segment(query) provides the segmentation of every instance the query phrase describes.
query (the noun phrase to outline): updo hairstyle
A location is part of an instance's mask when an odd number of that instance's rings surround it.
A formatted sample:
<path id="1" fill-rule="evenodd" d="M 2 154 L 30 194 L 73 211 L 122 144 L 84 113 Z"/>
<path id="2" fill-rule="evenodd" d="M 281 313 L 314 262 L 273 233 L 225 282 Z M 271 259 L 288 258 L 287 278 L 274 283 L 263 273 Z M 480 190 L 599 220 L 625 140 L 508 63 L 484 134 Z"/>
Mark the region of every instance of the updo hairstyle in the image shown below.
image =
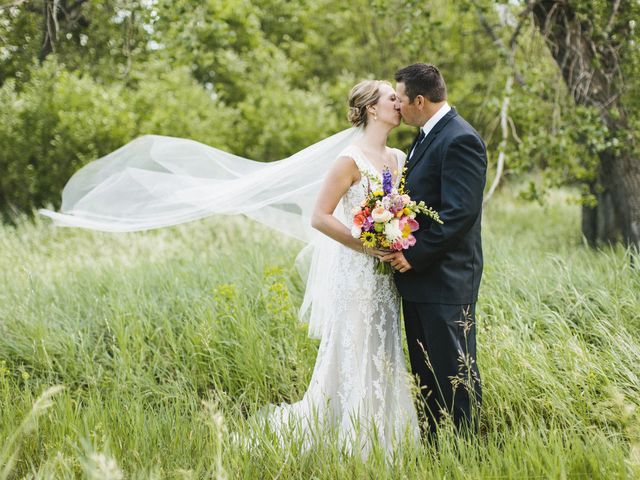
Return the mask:
<path id="1" fill-rule="evenodd" d="M 362 126 L 366 127 L 368 120 L 367 107 L 371 105 L 375 105 L 378 101 L 380 97 L 380 93 L 379 88 L 382 83 L 389 83 L 385 81 L 375 80 L 366 80 L 357 84 L 351 89 L 348 100 L 349 107 L 347 117 L 349 122 L 356 127 Z"/>

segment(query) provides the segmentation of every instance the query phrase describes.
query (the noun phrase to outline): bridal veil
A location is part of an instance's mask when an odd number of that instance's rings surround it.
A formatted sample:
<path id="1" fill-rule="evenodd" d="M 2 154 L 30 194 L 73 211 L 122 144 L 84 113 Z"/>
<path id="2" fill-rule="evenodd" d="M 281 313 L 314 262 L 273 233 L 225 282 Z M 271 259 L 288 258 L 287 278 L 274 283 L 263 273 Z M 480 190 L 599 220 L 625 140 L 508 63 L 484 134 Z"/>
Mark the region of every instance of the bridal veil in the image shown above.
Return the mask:
<path id="1" fill-rule="evenodd" d="M 57 226 L 76 227 L 109 232 L 133 232 L 175 225 L 213 215 L 230 215 L 243 214 L 280 232 L 306 242 L 307 246 L 299 253 L 296 263 L 306 280 L 305 296 L 300 312 L 300 320 L 309 321 L 309 335 L 318 338 L 322 335 L 323 323 L 322 301 L 330 276 L 326 269 L 330 262 L 324 261 L 339 247 L 334 241 L 311 229 L 310 220 L 315 200 L 325 175 L 340 152 L 362 133 L 360 129 L 350 128 L 327 138 L 279 161 L 264 163 L 237 156 L 192 140 L 164 136 L 146 135 L 138 138 L 109 154 L 86 165 L 73 175 L 63 189 L 61 212 L 42 209 L 40 213 L 51 218 Z M 342 210 L 340 204 L 334 214 L 340 219 Z"/>

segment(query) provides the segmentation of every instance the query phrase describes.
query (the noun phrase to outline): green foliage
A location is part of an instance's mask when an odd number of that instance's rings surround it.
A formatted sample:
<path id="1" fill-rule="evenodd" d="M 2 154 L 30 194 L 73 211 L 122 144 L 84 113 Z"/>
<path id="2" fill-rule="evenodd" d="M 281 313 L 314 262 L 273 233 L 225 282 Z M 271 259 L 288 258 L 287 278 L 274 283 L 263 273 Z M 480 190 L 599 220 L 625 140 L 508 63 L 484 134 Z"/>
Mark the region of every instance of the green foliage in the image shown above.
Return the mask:
<path id="1" fill-rule="evenodd" d="M 0 71 L 8 77 L 0 91 L 5 104 L 0 127 L 0 168 L 6 173 L 0 181 L 0 209 L 29 211 L 32 207 L 58 203 L 60 190 L 72 173 L 85 163 L 115 149 L 140 134 L 151 133 L 190 138 L 258 160 L 267 161 L 282 158 L 345 127 L 345 101 L 348 90 L 362 74 L 347 73 L 348 58 L 356 58 L 371 71 L 386 60 L 381 55 L 375 64 L 364 48 L 354 57 L 355 43 L 364 42 L 365 26 L 357 38 L 345 26 L 352 20 L 351 11 L 337 2 L 301 4 L 275 1 L 253 2 L 166 2 L 144 3 L 115 0 L 107 2 L 86 2 L 78 9 L 85 22 L 61 22 L 54 60 L 39 66 L 34 58 L 40 53 L 35 43 L 43 41 L 36 13 L 27 6 L 0 10 L 0 18 L 8 18 L 4 32 L 9 44 Z M 341 45 L 332 57 L 326 58 L 326 49 L 331 42 Z M 341 19 L 338 24 L 327 23 L 328 15 Z M 30 58 L 20 56 L 29 49 Z M 380 43 L 386 34 L 380 30 Z M 14 71 L 20 63 L 20 76 Z"/>
<path id="2" fill-rule="evenodd" d="M 4 107 L 0 113 L 0 168 L 3 174 L 0 180 L 0 191 L 3 209 L 10 207 L 28 210 L 35 206 L 59 199 L 61 188 L 72 173 L 87 161 L 116 148 L 130 138 L 135 126 L 135 118 L 122 96 L 123 87 L 116 85 L 105 87 L 100 86 L 90 79 L 58 69 L 53 60 L 35 71 L 30 80 L 22 85 L 19 92 L 14 81 L 7 82 L 0 89 Z"/>
<path id="3" fill-rule="evenodd" d="M 0 169 L 4 173 L 0 179 L 0 196 L 3 209 L 12 208 L 27 211 L 34 207 L 50 203 L 58 204 L 63 185 L 77 169 L 89 161 L 111 152 L 141 134 L 151 133 L 190 137 L 221 148 L 229 148 L 234 112 L 211 98 L 209 93 L 192 79 L 187 70 L 182 68 L 166 72 L 157 67 L 138 74 L 145 78 L 136 89 L 128 89 L 120 84 L 103 85 L 85 75 L 69 72 L 50 58 L 41 68 L 35 69 L 28 82 L 23 83 L 19 91 L 14 81 L 7 82 L 0 89 L 0 98 L 5 107 L 0 112 Z M 219 122 L 219 118 L 225 118 L 225 122 Z"/>
<path id="4" fill-rule="evenodd" d="M 136 126 L 130 135 L 155 134 L 190 138 L 221 149 L 233 150 L 234 126 L 239 119 L 236 109 L 228 107 L 193 79 L 187 67 L 178 67 L 167 70 L 163 64 L 150 62 L 131 73 L 132 85 L 126 92 L 128 107 L 136 119 Z"/>
<path id="5" fill-rule="evenodd" d="M 28 69 L 38 55 L 43 40 L 36 35 L 42 23 L 41 11 L 30 11 L 17 6 L 9 7 L 0 6 L 0 85 L 11 78 L 22 79 L 27 75 Z"/>
<path id="6" fill-rule="evenodd" d="M 483 136 L 488 144 L 491 176 L 501 138 L 499 118 L 507 77 L 513 73 L 504 53 L 482 26 L 481 15 L 502 43 L 507 46 L 523 7 L 522 2 L 499 0 L 387 0 L 344 2 L 333 0 L 289 2 L 281 0 L 135 1 L 75 2 L 76 8 L 60 17 L 54 55 L 58 66 L 38 64 L 44 37 L 43 0 L 0 7 L 0 83 L 3 106 L 0 129 L 0 164 L 8 180 L 0 180 L 0 210 L 12 205 L 22 210 L 56 201 L 63 182 L 80 165 L 115 148 L 143 132 L 189 137 L 262 161 L 280 159 L 346 126 L 345 103 L 350 86 L 366 77 L 391 79 L 397 67 L 419 60 L 438 64 L 446 77 L 451 103 Z M 613 18 L 611 1 L 570 2 L 596 41 L 603 41 L 595 67 L 604 68 L 614 49 L 621 66 L 620 108 L 613 113 L 627 122 L 628 129 L 614 131 L 604 128 L 600 111 L 576 106 L 544 41 L 529 18 L 521 27 L 514 64 L 522 83 L 515 83 L 510 100 L 506 176 L 519 182 L 534 173 L 529 196 L 542 199 L 549 186 L 575 185 L 582 202 L 592 202 L 601 152 L 637 148 L 640 64 L 637 21 L 640 6 L 635 2 L 621 2 Z M 413 133 L 406 127 L 393 132 L 389 143 L 402 147 L 410 143 Z M 83 98 L 73 99 L 75 81 Z M 40 179 L 45 164 L 47 179 Z"/>
<path id="7" fill-rule="evenodd" d="M 138 64 L 145 61 L 154 50 L 150 34 L 157 19 L 157 12 L 147 7 L 154 3 L 132 0 L 105 0 L 98 2 L 85 0 L 73 2 L 62 2 L 58 4 L 65 11 L 58 16 L 58 32 L 52 32 L 54 46 L 53 50 L 60 62 L 66 64 L 71 71 L 79 70 L 109 82 L 127 82 L 130 71 Z M 26 2 L 15 2 L 10 6 L 0 6 L 0 85 L 7 79 L 13 77 L 26 82 L 31 73 L 30 65 L 42 59 L 42 48 L 45 36 L 43 13 L 45 9 L 45 3 L 52 7 L 50 0 L 37 0 Z"/>
<path id="8" fill-rule="evenodd" d="M 555 192 L 545 207 L 516 200 L 504 193 L 487 207 L 484 221 L 486 265 L 478 309 L 479 364 L 485 389 L 480 435 L 472 439 L 459 438 L 445 427 L 437 447 L 403 448 L 388 463 L 379 449 L 366 462 L 341 453 L 337 443 L 327 436 L 317 449 L 301 454 L 299 441 L 291 437 L 281 449 L 266 432 L 251 446 L 237 440 L 251 429 L 251 416 L 265 405 L 299 400 L 308 386 L 318 346 L 297 321 L 301 285 L 292 264 L 300 244 L 271 233 L 249 220 L 214 219 L 138 234 L 109 234 L 51 227 L 47 222 L 21 220 L 16 227 L 0 227 L 0 439 L 0 461 L 13 456 L 10 478 L 64 478 L 208 478 L 322 478 L 636 478 L 640 472 L 639 397 L 640 279 L 630 266 L 629 253 L 618 247 L 595 252 L 583 246 L 578 233 L 579 207 L 566 205 L 566 194 Z M 35 400 L 54 385 L 64 385 L 64 390 L 49 390 L 41 402 Z"/>
<path id="9" fill-rule="evenodd" d="M 274 160 L 285 157 L 285 153 L 292 153 L 348 126 L 344 120 L 345 115 L 340 115 L 328 105 L 322 91 L 307 91 L 300 89 L 283 89 L 276 83 L 271 83 L 260 89 L 251 92 L 238 106 L 242 120 L 237 126 L 237 134 L 234 147 L 248 158 L 265 161 Z"/>

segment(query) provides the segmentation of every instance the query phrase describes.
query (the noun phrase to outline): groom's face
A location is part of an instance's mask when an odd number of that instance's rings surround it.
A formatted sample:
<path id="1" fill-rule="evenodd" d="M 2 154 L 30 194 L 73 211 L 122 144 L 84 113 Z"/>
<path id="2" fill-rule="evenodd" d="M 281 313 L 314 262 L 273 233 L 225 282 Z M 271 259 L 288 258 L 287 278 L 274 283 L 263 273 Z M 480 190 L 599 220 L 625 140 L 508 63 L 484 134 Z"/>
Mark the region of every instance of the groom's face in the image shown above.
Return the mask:
<path id="1" fill-rule="evenodd" d="M 414 98 L 414 102 L 410 102 L 408 95 L 407 96 L 405 86 L 403 82 L 398 82 L 396 85 L 396 93 L 398 100 L 400 112 L 404 122 L 409 125 L 416 126 L 422 126 L 424 122 L 420 121 L 421 113 L 416 104 Z"/>

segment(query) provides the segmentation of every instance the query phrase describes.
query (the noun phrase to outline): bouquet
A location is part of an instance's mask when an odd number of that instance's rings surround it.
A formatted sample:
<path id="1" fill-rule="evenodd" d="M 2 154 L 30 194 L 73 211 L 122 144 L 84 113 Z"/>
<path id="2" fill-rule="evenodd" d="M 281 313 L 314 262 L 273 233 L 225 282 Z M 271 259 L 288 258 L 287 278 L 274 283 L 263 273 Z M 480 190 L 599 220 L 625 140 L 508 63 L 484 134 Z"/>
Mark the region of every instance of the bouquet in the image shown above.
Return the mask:
<path id="1" fill-rule="evenodd" d="M 353 215 L 353 226 L 350 232 L 354 238 L 359 238 L 365 247 L 391 251 L 398 251 L 410 248 L 417 242 L 412 232 L 418 231 L 419 224 L 416 218 L 417 214 L 421 213 L 438 223 L 443 224 L 437 212 L 426 205 L 423 201 L 417 202 L 413 201 L 405 190 L 403 177 L 397 189 L 393 187 L 391 171 L 385 166 L 382 176 L 382 186 L 376 177 L 370 174 L 363 173 L 368 179 L 365 196 L 359 208 L 354 208 Z M 376 271 L 380 273 L 390 273 L 392 269 L 389 264 L 377 260 Z M 371 186 L 372 182 L 380 187 L 373 190 Z"/>

